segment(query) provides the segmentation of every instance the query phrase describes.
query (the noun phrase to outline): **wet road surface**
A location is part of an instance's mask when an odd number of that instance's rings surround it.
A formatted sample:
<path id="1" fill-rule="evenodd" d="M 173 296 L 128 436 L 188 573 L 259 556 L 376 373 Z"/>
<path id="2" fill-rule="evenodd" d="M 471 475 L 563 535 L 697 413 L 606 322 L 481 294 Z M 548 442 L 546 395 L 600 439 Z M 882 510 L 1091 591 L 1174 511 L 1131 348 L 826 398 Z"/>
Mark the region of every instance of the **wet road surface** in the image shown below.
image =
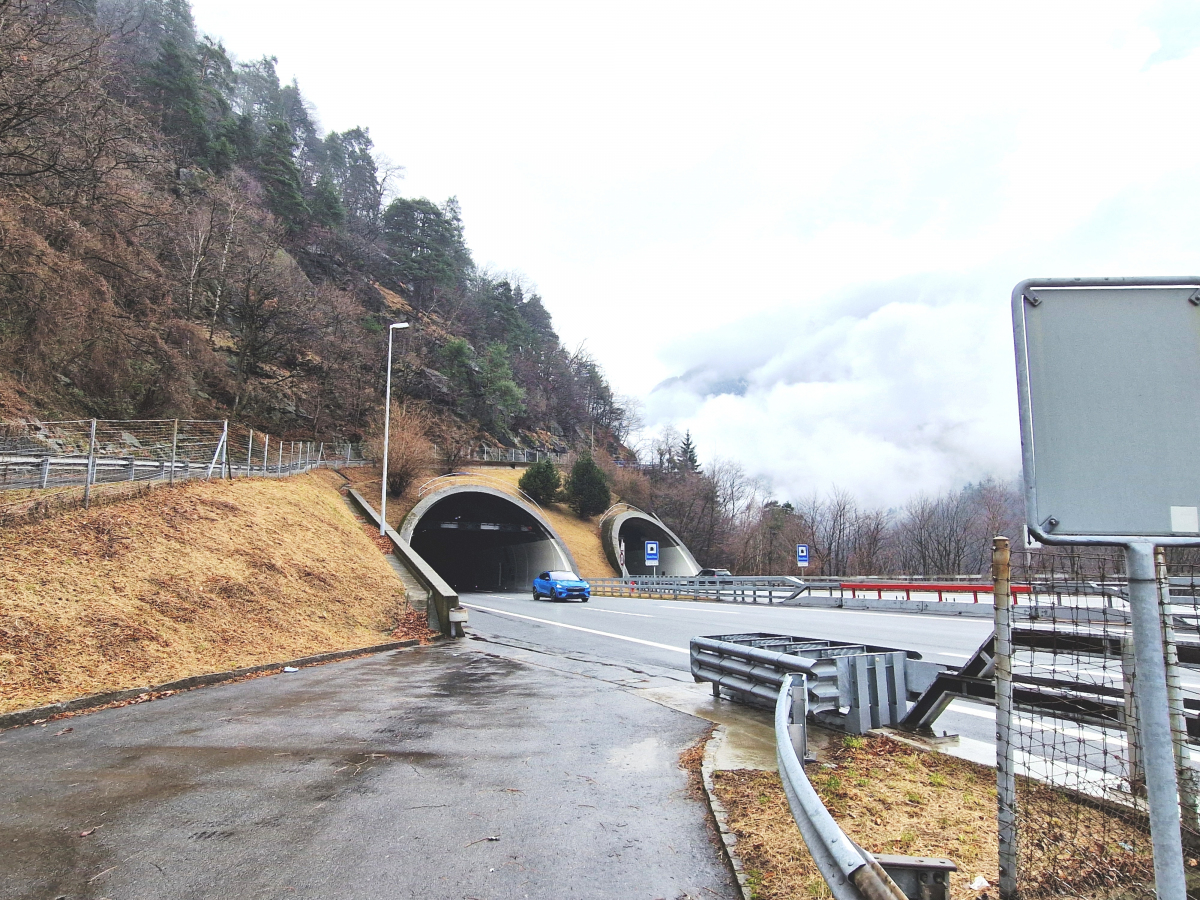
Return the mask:
<path id="1" fill-rule="evenodd" d="M 734 898 L 737 890 L 711 838 L 703 803 L 689 796 L 677 755 L 701 735 L 707 723 L 620 689 L 653 684 L 658 675 L 603 662 L 567 662 L 555 668 L 511 658 L 517 651 L 476 640 L 407 650 L 193 691 L 157 701 L 0 733 L 0 898 L 522 898 Z"/>
<path id="2" fill-rule="evenodd" d="M 992 631 L 992 620 L 900 613 L 819 609 L 748 604 L 652 600 L 636 598 L 593 597 L 589 603 L 534 600 L 528 594 L 482 593 L 462 595 L 461 602 L 471 609 L 471 631 L 491 639 L 526 642 L 559 654 L 586 653 L 633 666 L 656 667 L 690 681 L 688 647 L 692 636 L 768 632 L 916 650 L 928 661 L 954 666 L 963 665 Z M 935 724 L 936 731 L 962 735 L 964 755 L 994 765 L 995 724 L 992 707 L 955 700 Z"/>

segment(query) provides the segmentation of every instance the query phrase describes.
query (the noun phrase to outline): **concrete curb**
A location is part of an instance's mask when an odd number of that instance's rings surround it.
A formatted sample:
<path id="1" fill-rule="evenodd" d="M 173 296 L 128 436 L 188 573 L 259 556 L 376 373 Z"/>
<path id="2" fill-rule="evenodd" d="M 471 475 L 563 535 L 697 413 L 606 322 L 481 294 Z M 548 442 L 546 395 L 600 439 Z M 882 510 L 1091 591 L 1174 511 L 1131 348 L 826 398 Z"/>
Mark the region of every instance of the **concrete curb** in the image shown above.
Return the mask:
<path id="1" fill-rule="evenodd" d="M 742 900 L 752 900 L 752 894 L 747 885 L 747 879 L 742 862 L 735 849 L 737 838 L 736 834 L 728 828 L 728 812 L 715 793 L 713 774 L 716 769 L 715 763 L 716 749 L 720 742 L 724 742 L 727 729 L 725 725 L 716 725 L 711 738 L 706 742 L 704 755 L 701 767 L 702 780 L 711 813 L 718 829 L 723 853 L 735 875 Z"/>
<path id="2" fill-rule="evenodd" d="M 31 724 L 70 712 L 78 712 L 138 698 L 144 695 L 169 691 L 177 692 L 229 681 L 249 675 L 280 669 L 288 665 L 297 668 L 414 646 L 420 643 L 416 640 L 387 643 L 354 649 L 319 654 L 292 660 L 265 664 L 221 672 L 188 677 L 159 685 L 128 689 L 85 696 L 40 707 L 0 714 L 0 730 Z"/>

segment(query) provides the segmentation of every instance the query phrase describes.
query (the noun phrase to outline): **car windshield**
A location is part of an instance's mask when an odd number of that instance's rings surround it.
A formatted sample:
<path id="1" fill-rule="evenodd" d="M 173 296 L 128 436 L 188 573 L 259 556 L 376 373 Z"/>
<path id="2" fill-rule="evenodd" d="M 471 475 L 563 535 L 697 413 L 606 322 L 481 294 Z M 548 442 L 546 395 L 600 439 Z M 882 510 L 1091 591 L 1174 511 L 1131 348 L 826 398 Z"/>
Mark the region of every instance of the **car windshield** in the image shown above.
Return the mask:
<path id="1" fill-rule="evenodd" d="M 577 575 L 568 571 L 551 571 L 549 574 L 550 579 L 555 580 L 579 580 Z"/>

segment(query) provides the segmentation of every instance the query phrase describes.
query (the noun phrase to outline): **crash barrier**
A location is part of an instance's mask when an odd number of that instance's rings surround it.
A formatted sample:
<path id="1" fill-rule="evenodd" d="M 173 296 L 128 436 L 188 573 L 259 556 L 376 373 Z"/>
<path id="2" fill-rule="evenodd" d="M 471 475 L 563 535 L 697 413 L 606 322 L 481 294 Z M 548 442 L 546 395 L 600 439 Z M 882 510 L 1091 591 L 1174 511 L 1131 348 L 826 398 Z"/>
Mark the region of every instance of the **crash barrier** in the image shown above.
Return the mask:
<path id="1" fill-rule="evenodd" d="M 603 578 L 589 579 L 593 594 L 602 596 L 708 600 L 756 603 L 779 603 L 797 598 L 809 588 L 805 583 L 795 577 L 725 576 L 719 578 L 660 576 L 629 576 L 622 578 Z"/>
<path id="2" fill-rule="evenodd" d="M 603 596 L 630 597 L 675 600 L 699 600 L 836 609 L 909 612 L 969 617 L 992 618 L 991 585 L 971 582 L 893 582 L 843 581 L 836 579 L 805 579 L 794 576 L 737 576 L 703 577 L 629 576 L 621 578 L 590 579 L 594 595 Z M 1015 586 L 1016 594 L 1029 593 L 1028 586 Z"/>
<path id="3" fill-rule="evenodd" d="M 460 605 L 457 592 L 389 525 L 385 525 L 384 533 L 393 545 L 394 554 L 409 573 L 428 593 L 430 602 L 428 606 L 428 625 L 446 636 L 455 637 L 465 636 L 463 626 L 467 621 L 467 610 Z M 379 515 L 360 493 L 351 488 L 348 492 L 350 497 L 371 523 L 377 527 L 381 524 Z"/>
<path id="4" fill-rule="evenodd" d="M 950 900 L 950 874 L 958 869 L 951 860 L 895 856 L 873 856 L 847 836 L 827 810 L 806 776 L 802 762 L 806 755 L 806 721 L 811 687 L 805 683 L 813 675 L 798 669 L 783 675 L 776 700 L 774 721 L 779 774 L 796 825 L 835 900 Z"/>
<path id="5" fill-rule="evenodd" d="M 908 709 L 909 702 L 920 697 L 934 680 L 949 667 L 922 661 L 919 653 L 882 647 L 766 633 L 694 637 L 690 643 L 691 673 L 696 681 L 712 683 L 714 696 L 724 694 L 753 704 L 773 703 L 787 674 L 804 673 L 807 677 L 806 709 L 817 723 L 853 734 L 900 723 Z"/>
<path id="6" fill-rule="evenodd" d="M 54 491 L 83 486 L 86 500 L 93 485 L 105 483 L 166 481 L 257 476 L 283 476 L 320 468 L 365 465 L 360 446 L 344 443 L 284 440 L 226 420 L 89 420 L 0 424 L 0 490 Z M 43 499 L 41 495 L 12 502 L 23 503 Z"/>

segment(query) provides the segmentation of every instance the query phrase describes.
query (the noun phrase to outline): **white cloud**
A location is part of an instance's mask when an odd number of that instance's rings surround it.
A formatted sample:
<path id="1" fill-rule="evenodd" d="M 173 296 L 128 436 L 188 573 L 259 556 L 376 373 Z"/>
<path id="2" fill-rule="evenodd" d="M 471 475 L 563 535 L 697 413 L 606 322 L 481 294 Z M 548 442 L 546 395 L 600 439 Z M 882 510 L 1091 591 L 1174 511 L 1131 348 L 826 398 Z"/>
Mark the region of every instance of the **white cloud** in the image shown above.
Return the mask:
<path id="1" fill-rule="evenodd" d="M 827 4 L 674 2 L 377 4 L 346 0 L 332 17 L 327 4 L 195 0 L 196 20 L 242 55 L 277 54 L 285 78 L 295 74 L 329 128 L 368 124 L 379 147 L 408 168 L 405 193 L 461 200 L 470 243 L 480 263 L 526 271 L 539 287 L 567 343 L 586 340 L 621 391 L 646 396 L 651 419 L 694 429 L 703 455 L 733 456 L 792 496 L 835 483 L 886 503 L 1018 466 L 1007 301 L 1013 283 L 1029 276 L 1167 274 L 1197 270 L 1197 126 L 1191 112 L 1200 82 L 1200 12 L 1193 2 Z M 706 396 L 713 386 L 745 378 L 745 396 Z M 651 395 L 655 383 L 691 372 L 686 378 Z"/>

